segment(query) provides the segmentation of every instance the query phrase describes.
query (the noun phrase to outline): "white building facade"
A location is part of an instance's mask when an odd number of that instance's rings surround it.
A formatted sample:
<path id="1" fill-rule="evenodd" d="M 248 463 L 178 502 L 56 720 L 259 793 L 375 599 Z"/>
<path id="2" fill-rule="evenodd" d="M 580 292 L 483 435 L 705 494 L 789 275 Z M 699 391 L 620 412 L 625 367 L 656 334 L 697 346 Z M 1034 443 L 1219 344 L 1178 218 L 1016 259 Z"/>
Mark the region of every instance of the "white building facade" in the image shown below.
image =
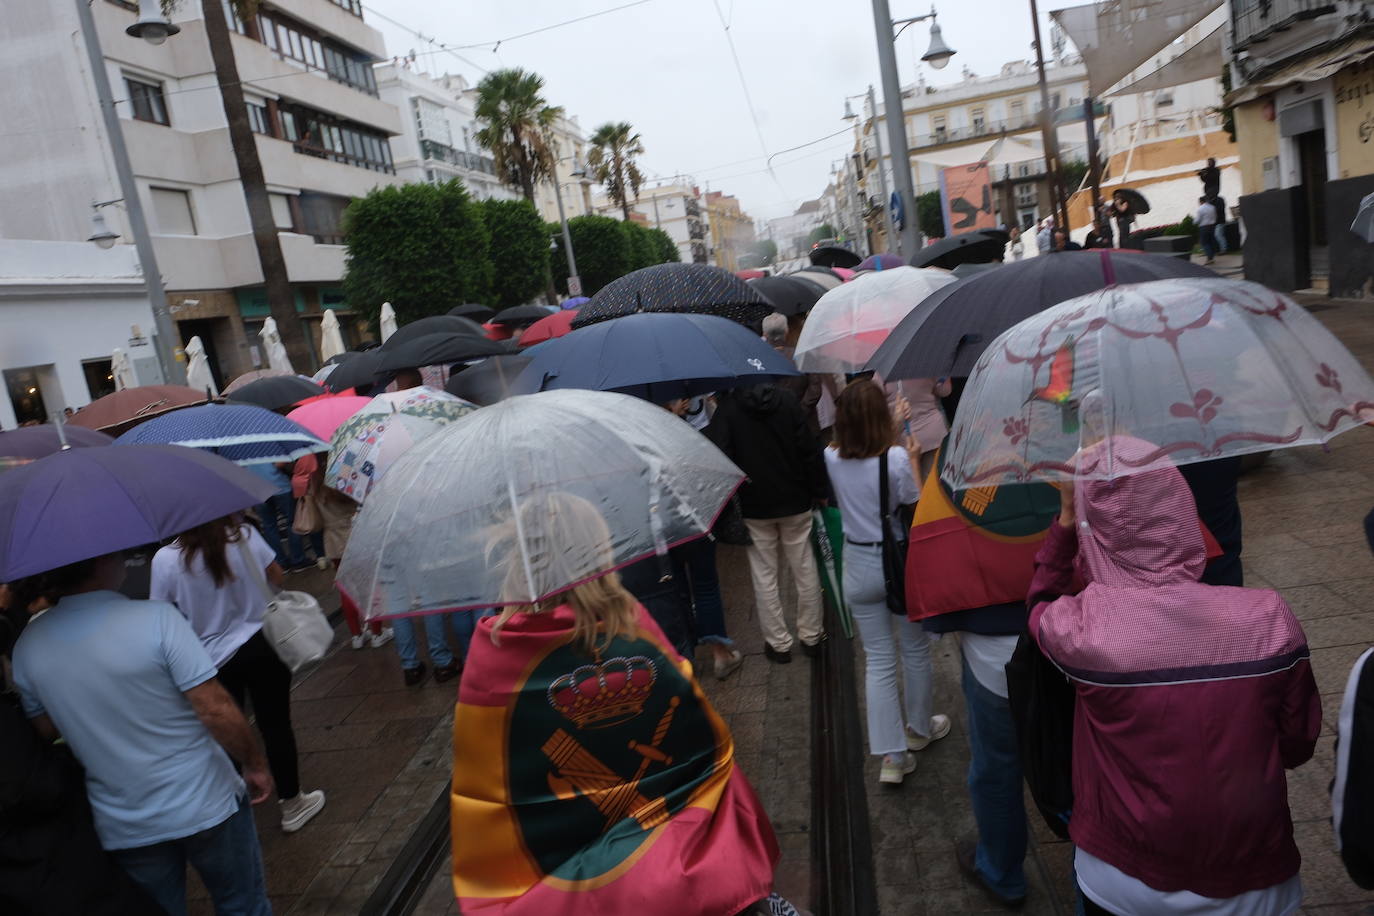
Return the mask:
<path id="1" fill-rule="evenodd" d="M 706 205 L 699 188 L 689 182 L 670 182 L 641 188 L 638 198 L 632 201 L 630 207 L 632 216 L 648 227 L 661 229 L 672 239 L 679 249 L 680 260 L 685 263 L 712 263 L 709 239 L 709 219 Z M 603 193 L 595 198 L 595 211 L 619 219 L 623 215 L 621 207 Z"/>

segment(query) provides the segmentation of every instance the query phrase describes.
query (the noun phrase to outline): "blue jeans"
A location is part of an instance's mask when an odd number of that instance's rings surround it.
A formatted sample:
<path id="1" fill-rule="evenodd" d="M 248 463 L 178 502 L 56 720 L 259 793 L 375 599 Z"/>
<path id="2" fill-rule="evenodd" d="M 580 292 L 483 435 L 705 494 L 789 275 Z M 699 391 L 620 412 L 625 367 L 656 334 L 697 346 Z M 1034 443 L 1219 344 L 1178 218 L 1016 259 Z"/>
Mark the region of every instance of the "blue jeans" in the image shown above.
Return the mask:
<path id="1" fill-rule="evenodd" d="M 396 648 L 404 670 L 419 667 L 418 648 L 415 629 L 417 624 L 424 630 L 430 660 L 435 666 L 446 667 L 454 662 L 454 656 L 448 644 L 445 634 L 447 621 L 457 638 L 460 647 L 459 658 L 464 658 L 474 634 L 477 620 L 492 613 L 491 611 L 463 611 L 450 613 L 394 618 L 388 621 L 393 630 Z"/>
<path id="2" fill-rule="evenodd" d="M 1023 865 L 1027 848 L 1028 830 L 1023 801 L 1022 775 L 1014 726 L 1008 701 L 980 685 L 965 661 L 962 670 L 962 684 L 968 715 L 968 738 L 971 754 L 968 783 L 972 806 L 979 833 L 975 861 L 978 871 L 994 891 L 1007 898 L 1024 897 L 1027 887 Z"/>
<path id="3" fill-rule="evenodd" d="M 187 837 L 146 846 L 112 851 L 112 856 L 137 884 L 144 888 L 170 916 L 186 916 L 186 867 L 188 863 L 195 868 L 210 895 L 217 916 L 271 916 L 272 911 L 267 897 L 261 853 L 250 806 L 245 799 L 234 814 L 221 824 Z"/>
<path id="4" fill-rule="evenodd" d="M 1217 253 L 1226 254 L 1228 250 L 1227 240 L 1226 237 L 1225 224 L 1219 222 L 1215 227 L 1214 234 Z"/>
<path id="5" fill-rule="evenodd" d="M 309 562 L 304 554 L 302 536 L 295 533 L 291 527 L 294 521 L 295 500 L 288 492 L 276 494 L 258 506 L 258 512 L 262 520 L 262 531 L 263 537 L 276 554 L 278 563 L 286 568 L 302 566 Z M 308 536 L 317 557 L 324 557 L 323 532 L 314 532 Z M 288 554 L 283 554 L 280 531 L 284 529 L 287 533 Z"/>
<path id="6" fill-rule="evenodd" d="M 702 643 L 717 643 L 728 647 L 733 646 L 733 641 L 727 636 L 723 604 L 716 562 L 716 544 L 709 537 L 698 539 L 679 548 L 684 560 L 696 618 L 697 640 Z"/>
<path id="7" fill-rule="evenodd" d="M 1199 240 L 1205 256 L 1209 260 L 1215 257 L 1217 250 L 1217 236 L 1214 226 L 1199 226 Z"/>

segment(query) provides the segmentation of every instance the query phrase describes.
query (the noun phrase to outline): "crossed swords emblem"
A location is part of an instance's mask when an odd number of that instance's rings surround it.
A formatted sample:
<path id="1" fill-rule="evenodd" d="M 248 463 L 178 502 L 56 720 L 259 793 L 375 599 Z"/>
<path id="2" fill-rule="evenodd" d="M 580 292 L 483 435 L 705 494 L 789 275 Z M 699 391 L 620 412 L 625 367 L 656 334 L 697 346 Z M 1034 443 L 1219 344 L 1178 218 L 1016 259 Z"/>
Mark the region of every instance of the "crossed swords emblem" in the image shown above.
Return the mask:
<path id="1" fill-rule="evenodd" d="M 568 800 L 580 795 L 592 802 L 606 819 L 603 832 L 627 816 L 631 816 L 647 831 L 668 821 L 669 813 L 662 797 L 647 799 L 637 789 L 652 762 L 667 766 L 671 765 L 673 758 L 659 750 L 681 699 L 673 697 L 654 731 L 651 743 L 645 744 L 632 740 L 627 745 L 642 758 L 634 778 L 630 782 L 603 763 L 560 727 L 541 748 L 555 768 L 547 777 L 550 788 L 560 800 Z"/>

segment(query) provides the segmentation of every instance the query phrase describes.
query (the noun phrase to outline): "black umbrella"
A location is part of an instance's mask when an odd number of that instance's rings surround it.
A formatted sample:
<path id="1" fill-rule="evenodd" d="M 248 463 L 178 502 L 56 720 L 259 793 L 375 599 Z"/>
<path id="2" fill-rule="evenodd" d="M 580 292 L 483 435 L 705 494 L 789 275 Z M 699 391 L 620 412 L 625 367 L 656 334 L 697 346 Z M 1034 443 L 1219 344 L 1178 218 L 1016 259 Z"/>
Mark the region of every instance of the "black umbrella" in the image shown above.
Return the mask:
<path id="1" fill-rule="evenodd" d="M 275 410 L 295 404 L 300 401 L 325 393 L 320 385 L 314 382 L 296 375 L 285 375 L 263 378 L 243 386 L 230 393 L 229 400 L 236 402 L 251 404 L 270 410 Z"/>
<path id="2" fill-rule="evenodd" d="M 489 319 L 489 323 L 496 324 L 520 326 L 529 325 L 552 314 L 546 307 L 535 305 L 521 305 L 502 310 Z"/>
<path id="3" fill-rule="evenodd" d="M 1048 253 L 1032 259 L 1007 263 L 993 270 L 940 289 L 917 305 L 895 328 L 867 365 L 888 381 L 914 378 L 967 377 L 985 348 L 1004 331 L 1028 317 L 1064 301 L 1119 283 L 1135 283 L 1167 278 L 1216 277 L 1213 272 L 1186 259 L 1113 249 Z"/>
<path id="4" fill-rule="evenodd" d="M 576 328 L 638 312 L 670 312 L 714 314 L 748 325 L 759 322 L 774 310 L 771 304 L 744 281 L 722 268 L 692 263 L 667 263 L 640 269 L 607 284 L 582 306 L 572 326 Z"/>
<path id="5" fill-rule="evenodd" d="M 819 286 L 826 292 L 837 287 L 845 282 L 844 278 L 833 270 L 829 268 L 817 266 L 810 266 L 787 276 L 793 276 Z"/>
<path id="6" fill-rule="evenodd" d="M 850 269 L 856 268 L 863 261 L 862 257 L 847 249 L 836 246 L 821 246 L 811 250 L 808 257 L 813 265 L 828 267 L 838 267 Z"/>
<path id="7" fill-rule="evenodd" d="M 384 353 L 379 347 L 361 352 L 352 351 L 341 355 L 343 359 L 325 380 L 325 386 L 332 392 L 339 392 L 362 386 L 370 388 L 377 383 L 379 371 L 378 365 Z"/>
<path id="8" fill-rule="evenodd" d="M 775 311 L 788 316 L 800 315 L 809 311 L 826 290 L 819 285 L 805 280 L 798 274 L 786 276 L 773 276 L 753 279 L 746 282 L 771 302 Z"/>
<path id="9" fill-rule="evenodd" d="M 483 337 L 486 333 L 480 324 L 468 318 L 447 315 L 423 317 L 402 326 L 381 345 L 383 350 L 392 350 L 401 345 L 421 337 L 437 334 L 466 334 Z"/>
<path id="10" fill-rule="evenodd" d="M 494 341 L 482 336 L 467 334 L 438 333 L 415 338 L 394 347 L 389 346 L 377 351 L 380 356 L 377 367 L 379 373 L 396 372 L 403 369 L 439 365 L 447 365 L 488 356 L 512 352 L 510 346 L 504 342 Z"/>
<path id="11" fill-rule="evenodd" d="M 955 276 L 961 279 L 966 279 L 979 274 L 994 270 L 1002 266 L 1002 262 L 993 262 L 977 263 L 967 262 L 954 267 L 951 272 Z"/>
<path id="12" fill-rule="evenodd" d="M 521 353 L 494 356 L 461 370 L 451 376 L 445 386 L 449 393 L 483 407 L 496 403 L 512 395 L 511 385 L 533 358 L 530 354 Z"/>
<path id="13" fill-rule="evenodd" d="M 475 303 L 466 303 L 450 309 L 447 314 L 451 316 L 467 318 L 479 323 L 486 323 L 496 314 L 495 310 L 483 305 Z"/>
<path id="14" fill-rule="evenodd" d="M 985 229 L 949 236 L 919 250 L 909 260 L 910 265 L 917 268 L 932 267 L 951 269 L 963 263 L 984 263 L 1000 260 L 1003 256 L 1005 247 L 1009 240 L 1009 233 L 994 229 Z"/>
<path id="15" fill-rule="evenodd" d="M 1131 214 L 1148 214 L 1151 209 L 1147 199 L 1137 190 L 1130 188 L 1118 188 L 1113 190 L 1113 198 L 1120 197 L 1127 201 Z"/>

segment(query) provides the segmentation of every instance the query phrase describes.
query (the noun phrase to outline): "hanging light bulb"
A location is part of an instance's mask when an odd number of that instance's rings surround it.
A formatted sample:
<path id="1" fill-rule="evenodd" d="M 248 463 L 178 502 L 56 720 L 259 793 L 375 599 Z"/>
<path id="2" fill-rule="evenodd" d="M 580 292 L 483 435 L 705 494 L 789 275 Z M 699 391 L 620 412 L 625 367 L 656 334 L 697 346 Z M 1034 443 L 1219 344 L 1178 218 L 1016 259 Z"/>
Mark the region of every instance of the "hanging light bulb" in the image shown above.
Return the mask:
<path id="1" fill-rule="evenodd" d="M 120 236 L 109 228 L 100 209 L 94 211 L 92 218 L 92 233 L 87 240 L 94 243 L 101 249 L 110 249 L 118 240 Z"/>
<path id="2" fill-rule="evenodd" d="M 150 44 L 155 46 L 163 44 L 167 38 L 180 32 L 180 28 L 165 17 L 157 0 L 140 0 L 138 20 L 126 29 L 126 34 L 136 38 L 142 38 Z"/>
<path id="3" fill-rule="evenodd" d="M 934 69 L 943 69 L 956 52 L 945 44 L 942 37 L 941 29 L 937 22 L 932 22 L 930 33 L 931 42 L 927 51 L 921 59 L 929 64 Z"/>

